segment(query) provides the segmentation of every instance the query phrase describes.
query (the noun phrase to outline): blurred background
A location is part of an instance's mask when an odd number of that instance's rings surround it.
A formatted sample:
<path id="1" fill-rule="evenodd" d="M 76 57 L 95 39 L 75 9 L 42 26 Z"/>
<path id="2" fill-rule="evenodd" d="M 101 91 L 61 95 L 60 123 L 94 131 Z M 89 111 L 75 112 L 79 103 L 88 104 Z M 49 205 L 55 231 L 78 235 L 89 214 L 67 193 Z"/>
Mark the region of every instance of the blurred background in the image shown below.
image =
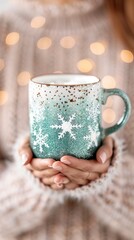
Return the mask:
<path id="1" fill-rule="evenodd" d="M 7 8 L 9 4 L 11 1 L 12 0 L 0 0 L 0 11 L 2 11 Z"/>

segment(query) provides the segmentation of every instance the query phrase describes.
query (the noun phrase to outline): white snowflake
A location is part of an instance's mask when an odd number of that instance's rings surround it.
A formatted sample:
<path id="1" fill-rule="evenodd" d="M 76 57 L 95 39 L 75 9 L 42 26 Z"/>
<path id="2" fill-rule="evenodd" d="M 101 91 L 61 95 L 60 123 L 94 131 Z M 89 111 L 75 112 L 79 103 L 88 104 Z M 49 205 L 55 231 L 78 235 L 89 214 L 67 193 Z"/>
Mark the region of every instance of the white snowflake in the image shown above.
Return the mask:
<path id="1" fill-rule="evenodd" d="M 33 146 L 38 146 L 39 144 L 39 149 L 42 154 L 43 151 L 43 146 L 46 146 L 44 147 L 49 148 L 49 146 L 46 142 L 48 138 L 48 134 L 45 134 L 45 136 L 42 132 L 41 126 L 39 129 L 39 132 L 34 132 L 34 134 L 36 138 L 36 139 L 33 144 L 35 145 Z"/>
<path id="2" fill-rule="evenodd" d="M 92 145 L 97 146 L 98 143 L 97 142 L 98 138 L 100 134 L 97 130 L 98 129 L 92 130 L 94 129 L 90 127 L 92 126 L 88 126 L 88 128 L 89 134 L 86 136 L 84 136 L 85 141 L 86 140 L 88 140 L 89 144 L 89 149 Z"/>
<path id="3" fill-rule="evenodd" d="M 61 124 L 59 125 L 55 125 L 49 126 L 53 129 L 61 129 L 61 131 L 58 135 L 58 139 L 60 139 L 64 137 L 67 132 L 70 134 L 71 138 L 75 140 L 76 138 L 76 137 L 72 130 L 74 129 L 78 129 L 82 127 L 81 124 L 74 124 L 73 125 L 72 120 L 73 122 L 76 116 L 74 113 L 69 119 L 69 121 L 65 121 L 64 117 L 62 117 L 59 113 L 58 116 L 59 121 L 61 121 Z"/>

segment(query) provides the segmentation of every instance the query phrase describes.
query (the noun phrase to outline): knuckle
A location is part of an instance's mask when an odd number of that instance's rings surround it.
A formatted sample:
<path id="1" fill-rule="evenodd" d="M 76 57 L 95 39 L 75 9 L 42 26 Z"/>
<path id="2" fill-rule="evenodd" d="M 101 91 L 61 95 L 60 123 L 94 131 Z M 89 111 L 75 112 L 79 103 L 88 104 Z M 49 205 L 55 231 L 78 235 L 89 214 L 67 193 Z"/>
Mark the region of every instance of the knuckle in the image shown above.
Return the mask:
<path id="1" fill-rule="evenodd" d="M 88 181 L 89 180 L 80 179 L 79 184 L 82 185 L 87 185 Z"/>
<path id="2" fill-rule="evenodd" d="M 40 178 L 41 178 L 41 176 L 40 172 L 35 170 L 36 171 L 33 171 L 34 176 Z"/>
<path id="3" fill-rule="evenodd" d="M 90 175 L 90 172 L 85 172 L 84 175 L 84 179 L 89 179 Z"/>
<path id="4" fill-rule="evenodd" d="M 107 172 L 107 171 L 109 167 L 109 161 L 105 163 L 103 170 L 103 172 Z"/>
<path id="5" fill-rule="evenodd" d="M 43 178 L 42 181 L 45 185 L 50 185 L 54 183 L 52 179 L 50 178 Z"/>
<path id="6" fill-rule="evenodd" d="M 31 162 L 32 167 L 37 170 L 43 170 L 43 166 L 39 163 L 41 162 L 36 159 L 32 159 L 34 160 Z"/>
<path id="7" fill-rule="evenodd" d="M 67 184 L 65 188 L 69 190 L 71 190 L 75 189 L 79 187 L 79 185 L 75 183 L 70 183 L 68 184 Z"/>

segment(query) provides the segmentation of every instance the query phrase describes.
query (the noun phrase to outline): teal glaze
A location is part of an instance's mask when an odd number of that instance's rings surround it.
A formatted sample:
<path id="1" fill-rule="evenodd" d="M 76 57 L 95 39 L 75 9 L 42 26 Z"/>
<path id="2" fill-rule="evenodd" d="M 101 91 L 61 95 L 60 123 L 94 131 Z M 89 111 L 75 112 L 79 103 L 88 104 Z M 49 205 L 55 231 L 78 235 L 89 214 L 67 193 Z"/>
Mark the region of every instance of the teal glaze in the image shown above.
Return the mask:
<path id="1" fill-rule="evenodd" d="M 121 90 L 116 88 L 114 89 L 103 89 L 102 87 L 102 94 L 101 92 L 102 98 L 102 104 L 105 104 L 107 100 L 108 97 L 114 95 L 120 96 L 124 102 L 125 106 L 124 107 L 124 113 L 120 120 L 113 126 L 105 129 L 103 129 L 103 138 L 107 137 L 106 136 L 111 134 L 115 132 L 124 126 L 127 122 L 131 114 L 131 104 L 129 98 L 125 92 Z"/>
<path id="2" fill-rule="evenodd" d="M 38 82 L 30 81 L 29 86 L 29 107 L 30 133 L 30 143 L 35 157 L 42 158 L 53 158 L 57 160 L 66 155 L 71 155 L 79 158 L 90 159 L 94 156 L 97 150 L 100 146 L 104 137 L 116 131 L 126 123 L 130 114 L 131 107 L 129 99 L 125 93 L 118 89 L 102 89 L 99 79 L 96 83 L 89 83 L 70 85 L 68 83 L 64 85 L 52 84 L 46 84 Z M 101 123 L 101 110 L 102 106 L 110 95 L 117 95 L 123 98 L 125 105 L 124 115 L 120 121 L 112 127 L 105 129 L 102 128 Z M 62 80 L 68 82 L 68 78 L 72 80 L 75 78 L 79 80 L 83 77 L 88 82 L 93 76 L 79 75 L 52 75 L 52 79 L 56 80 L 56 82 Z M 46 81 L 48 77 L 51 81 L 51 75 L 49 76 L 42 77 Z"/>

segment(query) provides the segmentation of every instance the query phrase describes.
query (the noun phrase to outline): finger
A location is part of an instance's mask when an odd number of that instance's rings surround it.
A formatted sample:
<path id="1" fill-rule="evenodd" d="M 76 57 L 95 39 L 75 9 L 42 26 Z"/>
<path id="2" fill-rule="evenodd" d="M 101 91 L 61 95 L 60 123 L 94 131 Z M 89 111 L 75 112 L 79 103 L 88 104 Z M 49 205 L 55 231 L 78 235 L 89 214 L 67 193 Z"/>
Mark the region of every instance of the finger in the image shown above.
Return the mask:
<path id="1" fill-rule="evenodd" d="M 26 138 L 25 136 L 23 143 L 22 142 L 19 148 L 19 150 L 20 152 L 22 148 L 23 150 L 23 146 L 24 147 L 30 146 L 30 139 L 28 135 Z"/>
<path id="2" fill-rule="evenodd" d="M 46 178 L 46 177 L 41 179 L 42 182 L 46 185 L 50 185 L 54 184 L 54 177 L 53 176 L 51 177 Z M 34 175 L 34 172 L 33 173 Z"/>
<path id="3" fill-rule="evenodd" d="M 30 163 L 32 161 L 33 155 L 31 148 L 27 145 L 29 144 L 25 144 L 22 146 L 21 147 L 19 150 L 19 152 L 21 159 L 22 165 L 26 165 Z"/>
<path id="4" fill-rule="evenodd" d="M 110 164 L 109 161 L 105 161 L 107 162 L 104 164 L 99 163 L 95 160 L 90 160 L 80 159 L 70 156 L 64 156 L 61 158 L 61 162 L 64 163 L 69 166 L 73 168 L 78 169 L 82 171 L 89 172 L 93 172 L 104 173 L 102 172 L 106 171 Z"/>
<path id="5" fill-rule="evenodd" d="M 58 171 L 54 169 L 50 168 L 45 170 L 40 171 L 38 170 L 34 170 L 34 175 L 39 178 L 46 178 L 51 177 L 59 173 L 58 172 Z"/>
<path id="6" fill-rule="evenodd" d="M 91 181 L 95 180 L 99 178 L 99 173 L 91 172 L 89 172 L 89 176 L 88 174 L 87 179 Z M 89 182 L 89 181 L 88 180 L 88 182 Z"/>
<path id="7" fill-rule="evenodd" d="M 65 189 L 72 190 L 78 188 L 80 186 L 78 184 L 71 182 L 65 185 Z"/>
<path id="8" fill-rule="evenodd" d="M 62 184 L 56 185 L 58 184 L 52 184 L 51 187 L 53 190 L 60 190 L 64 189 L 64 185 Z"/>
<path id="9" fill-rule="evenodd" d="M 62 174 L 60 172 L 58 175 L 57 173 L 55 177 L 54 175 L 54 182 L 57 184 L 66 184 L 70 182 L 70 180 Z"/>
<path id="10" fill-rule="evenodd" d="M 48 158 L 48 159 L 34 158 L 31 163 L 32 168 L 35 170 L 39 170 L 39 171 L 47 169 L 51 167 L 51 165 L 56 161 L 53 159 Z"/>
<path id="11" fill-rule="evenodd" d="M 114 142 L 112 138 L 113 137 L 106 137 L 103 142 L 103 144 L 99 149 L 97 152 L 96 157 L 97 161 L 104 164 L 108 159 L 112 157 L 113 153 Z"/>
<path id="12" fill-rule="evenodd" d="M 25 164 L 25 168 L 26 168 L 31 171 L 33 170 L 33 169 L 30 163 L 26 165 Z"/>
<path id="13" fill-rule="evenodd" d="M 63 174 L 72 181 L 78 184 L 84 185 L 87 184 L 88 180 L 87 182 L 87 177 L 89 176 L 89 172 L 85 172 L 78 169 L 71 168 L 71 167 L 64 164 L 59 161 L 57 161 L 53 163 L 52 167 L 57 170 L 60 170 L 62 174 Z"/>

